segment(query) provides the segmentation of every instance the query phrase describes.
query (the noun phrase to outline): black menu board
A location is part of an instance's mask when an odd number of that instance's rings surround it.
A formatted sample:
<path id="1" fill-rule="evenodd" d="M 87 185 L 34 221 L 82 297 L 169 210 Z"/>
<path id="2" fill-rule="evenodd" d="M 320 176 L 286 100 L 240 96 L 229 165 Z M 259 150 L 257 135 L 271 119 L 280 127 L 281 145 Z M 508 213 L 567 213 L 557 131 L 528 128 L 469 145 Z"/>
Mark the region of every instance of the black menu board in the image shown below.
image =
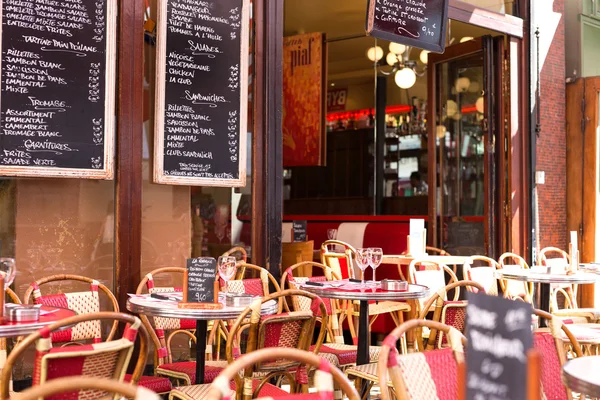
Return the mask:
<path id="1" fill-rule="evenodd" d="M 213 303 L 215 299 L 214 284 L 216 279 L 217 267 L 217 263 L 214 258 L 204 257 L 187 259 L 187 270 L 188 274 L 187 291 L 187 302 L 191 303 L 195 302 L 208 303 Z"/>
<path id="2" fill-rule="evenodd" d="M 305 242 L 307 239 L 307 221 L 303 220 L 305 221 L 293 221 L 293 241 L 296 242 Z"/>
<path id="3" fill-rule="evenodd" d="M 1 45 L 0 142 L 0 175 L 19 176 L 70 177 L 97 179 L 111 179 L 113 175 L 116 37 L 116 0 L 1 0 L 2 14 Z"/>
<path id="4" fill-rule="evenodd" d="M 366 29 L 368 34 L 375 37 L 439 53 L 444 52 L 446 39 L 446 31 L 448 16 L 448 0 L 369 0 L 367 15 Z"/>
<path id="5" fill-rule="evenodd" d="M 533 347 L 533 342 L 531 326 L 532 307 L 528 303 L 501 298 L 501 297 L 469 292 L 466 297 L 468 301 L 466 327 L 467 331 L 468 347 L 466 354 L 467 374 L 467 400 L 487 399 L 510 400 L 526 400 L 527 373 L 527 351 Z"/>
<path id="6" fill-rule="evenodd" d="M 157 86 L 155 129 L 154 182 L 172 184 L 233 187 L 244 187 L 246 179 L 246 130 L 248 106 L 247 90 L 249 31 L 249 0 L 159 0 L 158 31 Z"/>

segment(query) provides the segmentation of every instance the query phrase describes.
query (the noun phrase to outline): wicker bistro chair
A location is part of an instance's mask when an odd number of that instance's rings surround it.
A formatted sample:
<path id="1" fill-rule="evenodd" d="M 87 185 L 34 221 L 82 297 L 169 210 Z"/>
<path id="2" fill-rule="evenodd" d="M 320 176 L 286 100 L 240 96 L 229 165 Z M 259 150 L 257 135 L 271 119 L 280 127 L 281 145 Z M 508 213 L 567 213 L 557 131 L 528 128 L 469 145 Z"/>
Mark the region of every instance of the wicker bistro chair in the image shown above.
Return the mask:
<path id="1" fill-rule="evenodd" d="M 26 291 L 24 297 L 24 304 L 32 303 L 71 309 L 80 315 L 100 312 L 100 291 L 109 299 L 112 309 L 107 311 L 119 312 L 118 302 L 110 290 L 104 285 L 95 280 L 83 276 L 62 274 L 46 277 L 33 282 Z M 93 319 L 59 332 L 53 332 L 52 337 L 53 343 L 66 343 L 90 340 L 95 343 L 102 343 L 102 330 L 100 320 Z M 41 292 L 46 285 L 55 282 L 66 282 L 70 283 L 81 282 L 91 285 L 89 291 L 66 293 L 62 292 L 51 294 Z M 106 340 L 111 341 L 118 329 L 118 321 L 114 321 Z"/>
<path id="2" fill-rule="evenodd" d="M 500 264 L 493 259 L 485 256 L 475 255 L 471 257 L 472 262 L 465 263 L 463 266 L 463 279 L 476 282 L 483 286 L 486 294 L 497 296 L 499 293 L 497 280 L 495 275 L 495 271 L 501 268 Z M 465 288 L 472 292 L 478 292 L 477 288 L 473 286 L 469 286 Z M 482 262 L 486 264 L 483 266 L 474 266 L 473 263 Z"/>
<path id="3" fill-rule="evenodd" d="M 173 357 L 172 344 L 175 337 L 182 335 L 195 343 L 196 338 L 194 334 L 196 326 L 196 321 L 183 319 L 156 317 L 152 317 L 152 321 L 146 316 L 140 313 L 139 317 L 148 331 L 153 342 L 155 351 L 155 373 L 157 377 L 162 377 L 161 384 L 164 385 L 164 377 L 188 385 L 195 381 L 196 367 L 195 361 L 174 361 Z M 166 267 L 151 271 L 145 276 L 137 287 L 136 294 L 151 293 L 166 293 L 181 292 L 183 288 L 174 286 L 172 282 L 176 279 L 182 278 L 185 268 L 173 267 Z M 206 361 L 205 368 L 205 382 L 211 382 L 222 370 L 226 363 L 217 361 Z M 169 281 L 171 286 L 157 286 L 156 281 Z M 212 353 L 212 347 L 209 343 L 206 350 L 207 354 Z"/>
<path id="4" fill-rule="evenodd" d="M 7 338 L 0 338 L 0 376 L 5 364 L 8 352 L 7 342 Z M 13 304 L 21 304 L 21 300 L 19 298 L 13 290 L 8 287 L 5 291 L 6 296 Z M 12 393 L 12 379 L 10 382 L 10 390 Z"/>
<path id="5" fill-rule="evenodd" d="M 322 263 L 332 269 L 334 273 L 341 277 L 347 276 L 352 279 L 355 279 L 353 259 L 354 261 L 356 250 L 351 246 L 343 242 L 335 240 L 324 241 L 321 247 L 321 257 Z M 410 306 L 407 302 L 385 301 L 371 302 L 369 305 L 370 326 L 380 315 L 389 314 L 397 326 L 404 321 L 403 313 L 412 311 Z M 354 301 L 347 304 L 346 311 L 349 329 L 355 346 L 358 342 L 357 325 L 356 321 L 359 315 L 359 301 Z M 336 247 L 340 246 L 344 248 L 344 253 L 337 253 L 330 250 L 330 247 Z M 340 320 L 340 324 L 344 321 L 343 316 Z"/>
<path id="6" fill-rule="evenodd" d="M 324 303 L 318 296 L 298 290 L 286 290 L 267 296 L 261 300 L 257 299 L 252 305 L 242 312 L 232 325 L 228 335 L 226 350 L 227 361 L 230 365 L 238 358 L 237 345 L 241 332 L 247 332 L 248 337 L 246 341 L 246 354 L 264 348 L 271 352 L 277 348 L 294 348 L 307 351 L 312 341 L 315 326 L 318 318 L 326 322 L 321 324 L 318 337 L 312 351 L 317 355 L 327 332 L 327 311 Z M 290 394 L 267 382 L 274 376 L 285 376 L 290 383 L 300 384 L 304 392 L 308 383 L 308 373 L 298 362 L 284 359 L 279 359 L 274 362 L 257 364 L 253 368 L 244 370 L 244 386 L 238 385 L 232 387 L 241 396 L 243 388 L 251 388 L 255 395 L 274 397 L 285 396 Z M 305 311 L 296 311 L 266 316 L 261 316 L 260 312 L 262 304 L 269 301 L 289 298 L 291 297 L 305 297 L 311 304 L 310 309 Z M 174 388 L 171 392 L 169 399 L 203 399 L 208 392 L 210 384 L 185 386 Z M 296 391 L 295 384 L 291 391 Z"/>
<path id="7" fill-rule="evenodd" d="M 570 320 L 574 323 L 596 323 L 600 321 L 600 309 L 594 308 L 579 308 L 577 300 L 578 285 L 574 284 L 560 284 L 551 286 L 550 309 L 551 313 L 557 317 Z M 540 261 L 544 266 L 564 268 L 570 264 L 570 257 L 568 253 L 556 247 L 548 247 L 540 250 Z M 564 308 L 560 309 L 558 302 L 558 296 L 560 293 L 563 297 L 564 301 Z M 550 258 L 548 254 L 554 254 L 559 256 Z"/>
<path id="8" fill-rule="evenodd" d="M 531 304 L 533 296 L 533 283 L 529 283 L 510 280 L 499 280 L 500 286 L 505 298 L 522 300 Z M 513 253 L 508 252 L 501 255 L 498 261 L 500 265 L 501 269 L 511 270 L 520 269 L 529 269 L 528 265 L 524 259 L 518 255 Z"/>
<path id="9" fill-rule="evenodd" d="M 161 400 L 160 396 L 153 392 L 145 388 L 123 383 L 112 379 L 89 378 L 85 377 L 79 377 L 75 378 L 62 378 L 53 380 L 46 383 L 29 389 L 23 392 L 19 393 L 18 400 L 58 399 L 71 398 L 74 392 L 80 393 L 83 391 L 90 392 L 94 395 L 102 393 L 111 393 L 114 399 L 125 398 L 136 400 Z M 2 400 L 9 400 L 7 398 Z"/>
<path id="10" fill-rule="evenodd" d="M 472 281 L 460 281 L 449 284 L 435 293 L 426 301 L 420 314 L 419 319 L 426 319 L 430 309 L 433 309 L 432 321 L 441 323 L 453 327 L 463 334 L 465 326 L 467 301 L 463 300 L 453 301 L 446 300 L 450 291 L 463 287 L 468 290 L 470 289 L 485 293 L 483 286 L 476 282 Z M 448 347 L 448 338 L 443 332 L 439 332 L 435 329 L 431 329 L 428 334 L 426 346 L 418 340 L 417 346 L 424 346 L 424 350 L 430 350 Z"/>
<path id="11" fill-rule="evenodd" d="M 50 380 L 66 377 L 83 376 L 114 379 L 120 382 L 124 380 L 125 375 L 133 350 L 135 340 L 139 332 L 140 340 L 140 353 L 135 365 L 132 381 L 136 383 L 145 368 L 148 345 L 148 337 L 145 329 L 138 318 L 127 314 L 111 312 L 103 312 L 74 316 L 52 324 L 25 338 L 11 353 L 6 362 L 6 366 L 3 370 L 0 382 L 0 394 L 3 399 L 7 399 L 9 392 L 9 382 L 14 364 L 32 344 L 36 344 L 36 352 L 33 379 L 33 386 L 41 385 Z M 83 323 L 95 320 L 109 320 L 127 323 L 121 339 L 86 345 L 52 348 L 52 332 L 56 332 L 65 327 Z M 76 398 L 86 399 L 100 397 L 84 391 L 79 393 Z"/>
<path id="12" fill-rule="evenodd" d="M 446 273 L 449 277 L 449 283 L 459 282 L 457 276 L 450 268 L 443 264 L 435 261 L 430 261 L 417 258 L 410 263 L 408 269 L 408 279 L 409 283 L 423 285 L 428 287 L 431 293 L 434 293 L 446 286 Z M 454 294 L 453 300 L 458 301 L 460 294 L 458 287 Z M 420 308 L 423 309 L 423 306 L 426 300 L 420 298 L 419 302 Z"/>
<path id="13" fill-rule="evenodd" d="M 323 298 L 322 300 L 326 306 L 329 322 L 327 327 L 328 331 L 328 340 L 321 347 L 319 356 L 326 359 L 333 365 L 342 369 L 356 364 L 357 358 L 357 345 L 345 345 L 341 327 L 340 317 L 344 318 L 343 310 L 340 310 L 339 304 L 337 300 Z M 303 262 L 290 267 L 284 272 L 281 282 L 281 287 L 284 288 L 286 283 L 290 289 L 299 289 L 300 285 L 308 281 L 317 282 L 339 279 L 336 273 L 330 268 L 322 264 L 314 262 Z M 303 277 L 298 277 L 293 274 L 294 270 L 309 266 L 311 268 L 317 268 L 323 270 L 323 276 Z M 310 300 L 302 297 L 292 297 L 292 306 L 295 311 L 307 311 L 310 307 Z M 370 359 L 372 363 L 377 361 L 380 347 L 376 346 L 370 346 Z"/>
<path id="14" fill-rule="evenodd" d="M 253 365 L 263 363 L 268 360 L 279 359 L 291 360 L 316 369 L 315 376 L 315 386 L 318 393 L 309 394 L 287 395 L 285 399 L 322 400 L 333 400 L 333 391 L 334 383 L 341 387 L 348 400 L 358 400 L 359 396 L 356 390 L 346 378 L 341 371 L 327 361 L 312 353 L 296 349 L 264 349 L 245 355 L 229 366 L 224 371 L 213 383 L 209 389 L 207 398 L 211 400 L 232 399 L 231 380 L 235 381 L 238 387 L 242 387 L 242 379 L 239 372 L 248 369 Z M 242 400 L 249 400 L 253 398 L 251 390 L 244 390 Z"/>
<path id="15" fill-rule="evenodd" d="M 454 399 L 458 398 L 458 364 L 464 362 L 464 346 L 467 340 L 459 331 L 452 327 L 434 321 L 422 320 L 410 320 L 395 329 L 385 338 L 377 367 L 377 375 L 381 391 L 381 400 L 389 400 L 392 391 L 399 400 L 441 398 Z M 409 331 L 420 328 L 426 328 L 442 332 L 448 337 L 450 346 L 449 348 L 398 356 L 395 343 Z"/>

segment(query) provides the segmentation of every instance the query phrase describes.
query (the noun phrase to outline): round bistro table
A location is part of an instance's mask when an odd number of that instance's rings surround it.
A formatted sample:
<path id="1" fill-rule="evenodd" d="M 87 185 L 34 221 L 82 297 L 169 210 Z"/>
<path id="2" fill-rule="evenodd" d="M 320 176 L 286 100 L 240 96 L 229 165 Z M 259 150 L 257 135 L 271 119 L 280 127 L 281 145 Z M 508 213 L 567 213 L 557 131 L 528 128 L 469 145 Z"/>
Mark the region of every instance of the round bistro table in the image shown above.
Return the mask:
<path id="1" fill-rule="evenodd" d="M 356 300 L 360 302 L 359 311 L 359 324 L 357 358 L 357 365 L 369 364 L 370 359 L 369 355 L 370 345 L 369 316 L 369 301 L 399 301 L 416 300 L 424 298 L 429 295 L 429 289 L 425 286 L 413 284 L 408 284 L 408 291 L 392 291 L 382 290 L 378 281 L 374 286 L 372 281 L 366 281 L 367 287 L 362 289 L 360 283 L 350 282 L 348 280 L 324 282 L 324 286 L 302 285 L 301 289 L 324 298 L 343 300 Z M 361 391 L 363 395 L 366 390 L 366 384 L 364 384 Z"/>
<path id="2" fill-rule="evenodd" d="M 600 356 L 586 356 L 567 361 L 564 365 L 562 371 L 562 382 L 572 391 L 595 398 L 600 397 L 600 376 L 598 372 L 600 369 Z"/>
<path id="3" fill-rule="evenodd" d="M 196 384 L 204 384 L 204 378 L 206 342 L 206 338 L 209 320 L 230 320 L 235 319 L 248 307 L 233 307 L 225 306 L 221 309 L 189 309 L 179 308 L 177 301 L 168 301 L 152 299 L 149 295 L 136 295 L 128 299 L 127 305 L 127 309 L 131 312 L 148 316 L 192 320 L 196 320 Z M 262 305 L 261 315 L 268 315 L 275 314 L 278 309 L 278 302 L 271 300 Z M 168 297 L 169 293 L 159 293 Z"/>
<path id="4" fill-rule="evenodd" d="M 72 317 L 78 315 L 75 311 L 63 308 L 48 306 L 41 306 L 40 311 L 40 316 L 39 320 L 30 322 L 7 322 L 4 324 L 0 324 L 0 338 L 12 338 L 31 334 L 42 328 L 66 318 Z M 68 329 L 68 327 L 64 327 L 63 329 Z"/>
<path id="5" fill-rule="evenodd" d="M 600 280 L 600 274 L 580 271 L 571 275 L 555 273 L 537 272 L 536 271 L 519 269 L 520 270 L 496 270 L 496 278 L 503 280 L 513 280 L 534 283 L 537 285 L 537 300 L 536 298 L 537 307 L 543 311 L 550 312 L 550 290 L 551 284 L 593 284 Z M 545 326 L 545 321 L 541 320 L 540 324 Z"/>

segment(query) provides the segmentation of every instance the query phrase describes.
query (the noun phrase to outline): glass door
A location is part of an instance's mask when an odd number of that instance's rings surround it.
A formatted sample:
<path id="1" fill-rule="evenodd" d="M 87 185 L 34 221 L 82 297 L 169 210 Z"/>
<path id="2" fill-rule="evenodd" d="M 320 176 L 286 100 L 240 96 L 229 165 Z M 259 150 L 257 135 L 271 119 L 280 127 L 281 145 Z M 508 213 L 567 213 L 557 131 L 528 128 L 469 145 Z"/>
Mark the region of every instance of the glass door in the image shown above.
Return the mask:
<path id="1" fill-rule="evenodd" d="M 495 81 L 502 81 L 502 75 L 495 77 L 496 71 L 503 71 L 503 63 L 494 61 L 494 49 L 504 38 L 495 39 L 490 36 L 484 36 L 467 42 L 448 47 L 444 54 L 430 54 L 428 74 L 429 102 L 428 112 L 429 194 L 429 241 L 433 246 L 446 249 L 452 255 L 483 254 L 493 257 L 497 256 L 501 234 L 498 230 L 499 196 L 505 183 L 498 174 L 498 170 L 504 167 L 504 148 L 499 130 L 504 129 L 504 124 L 493 122 L 496 117 L 502 120 L 503 96 L 501 85 L 495 88 Z"/>

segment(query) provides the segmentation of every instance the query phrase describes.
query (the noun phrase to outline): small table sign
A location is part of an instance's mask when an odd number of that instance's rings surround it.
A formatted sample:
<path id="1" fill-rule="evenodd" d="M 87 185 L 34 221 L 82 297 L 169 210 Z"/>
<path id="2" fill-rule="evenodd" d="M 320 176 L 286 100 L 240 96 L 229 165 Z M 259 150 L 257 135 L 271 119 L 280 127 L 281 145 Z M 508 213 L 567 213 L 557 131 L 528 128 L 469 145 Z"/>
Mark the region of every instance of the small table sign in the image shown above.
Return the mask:
<path id="1" fill-rule="evenodd" d="M 219 282 L 216 278 L 217 272 L 217 263 L 214 258 L 206 257 L 188 259 L 186 269 L 184 273 L 183 300 L 178 306 L 181 308 L 188 308 L 209 309 L 222 308 L 223 306 L 219 301 Z"/>
<path id="2" fill-rule="evenodd" d="M 306 242 L 307 240 L 307 221 L 303 220 L 305 221 L 294 221 L 293 224 L 293 241 L 296 242 Z"/>

